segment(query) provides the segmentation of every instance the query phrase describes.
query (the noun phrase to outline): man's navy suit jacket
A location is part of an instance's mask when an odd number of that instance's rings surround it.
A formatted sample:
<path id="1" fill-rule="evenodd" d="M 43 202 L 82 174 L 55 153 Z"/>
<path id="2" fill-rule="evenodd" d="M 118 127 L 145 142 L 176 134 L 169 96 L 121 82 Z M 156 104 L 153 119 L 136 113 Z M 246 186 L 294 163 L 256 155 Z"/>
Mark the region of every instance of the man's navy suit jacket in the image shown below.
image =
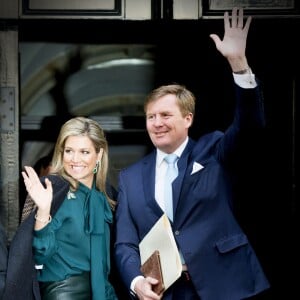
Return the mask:
<path id="1" fill-rule="evenodd" d="M 178 161 L 178 168 L 179 174 L 173 183 L 173 208 L 174 220 L 172 224 L 173 233 L 187 265 L 193 283 L 201 300 L 239 300 L 253 295 L 269 287 L 269 283 L 264 273 L 256 255 L 246 235 L 238 223 L 232 211 L 232 187 L 229 174 L 234 163 L 243 133 L 253 129 L 256 130 L 264 127 L 265 123 L 264 115 L 263 98 L 259 87 L 252 89 L 242 89 L 236 86 L 237 102 L 233 122 L 225 132 L 216 131 L 205 135 L 196 142 L 190 139 L 184 151 Z M 119 179 L 118 204 L 116 212 L 116 233 L 115 256 L 120 273 L 128 289 L 133 278 L 141 274 L 138 247 L 139 243 L 163 213 L 155 198 L 155 178 L 156 150 L 136 163 L 120 172 Z M 195 163 L 199 164 L 204 167 L 193 174 L 192 170 Z"/>

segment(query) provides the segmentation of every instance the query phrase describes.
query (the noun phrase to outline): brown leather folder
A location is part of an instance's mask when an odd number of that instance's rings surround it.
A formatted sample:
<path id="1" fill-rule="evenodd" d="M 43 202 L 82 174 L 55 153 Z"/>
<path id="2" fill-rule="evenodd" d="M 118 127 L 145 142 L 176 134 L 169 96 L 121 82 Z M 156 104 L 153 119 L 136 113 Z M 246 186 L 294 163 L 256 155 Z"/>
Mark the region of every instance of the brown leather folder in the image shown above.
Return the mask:
<path id="1" fill-rule="evenodd" d="M 156 249 L 144 263 L 141 267 L 140 269 L 143 274 L 145 277 L 150 276 L 160 281 L 155 285 L 153 285 L 153 291 L 158 294 L 160 294 L 164 291 L 164 287 L 162 271 L 161 267 L 159 251 L 157 250 Z"/>

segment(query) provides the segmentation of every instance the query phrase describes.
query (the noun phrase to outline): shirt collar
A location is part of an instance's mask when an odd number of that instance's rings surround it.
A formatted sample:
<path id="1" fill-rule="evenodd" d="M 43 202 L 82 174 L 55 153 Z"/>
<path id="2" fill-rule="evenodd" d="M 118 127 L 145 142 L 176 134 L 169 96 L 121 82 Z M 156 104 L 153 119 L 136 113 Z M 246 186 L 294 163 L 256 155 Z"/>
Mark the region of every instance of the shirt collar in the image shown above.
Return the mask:
<path id="1" fill-rule="evenodd" d="M 167 154 L 168 153 L 166 153 L 162 151 L 157 148 L 156 165 L 159 166 L 160 166 L 162 162 Z M 189 140 L 188 136 L 183 143 L 172 153 L 174 153 L 180 158 L 188 142 L 188 138 Z"/>

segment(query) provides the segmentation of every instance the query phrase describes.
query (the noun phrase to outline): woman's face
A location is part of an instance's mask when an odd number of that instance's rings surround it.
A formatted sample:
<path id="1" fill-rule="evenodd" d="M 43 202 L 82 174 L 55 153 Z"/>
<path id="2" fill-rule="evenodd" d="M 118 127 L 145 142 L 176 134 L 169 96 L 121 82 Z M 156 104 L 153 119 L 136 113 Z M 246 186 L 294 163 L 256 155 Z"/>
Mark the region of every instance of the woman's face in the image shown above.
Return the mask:
<path id="1" fill-rule="evenodd" d="M 93 180 L 94 176 L 93 170 L 95 167 L 98 160 L 100 162 L 103 151 L 97 153 L 92 142 L 88 136 L 71 136 L 66 139 L 63 155 L 63 165 L 66 172 L 72 177 L 90 188 L 92 187 Z"/>

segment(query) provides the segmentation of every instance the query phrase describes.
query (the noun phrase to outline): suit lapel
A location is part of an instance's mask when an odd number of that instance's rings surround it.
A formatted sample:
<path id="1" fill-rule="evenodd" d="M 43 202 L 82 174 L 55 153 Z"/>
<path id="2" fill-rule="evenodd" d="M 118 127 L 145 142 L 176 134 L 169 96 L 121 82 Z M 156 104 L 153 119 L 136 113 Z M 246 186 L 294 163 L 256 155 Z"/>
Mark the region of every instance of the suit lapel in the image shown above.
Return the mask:
<path id="1" fill-rule="evenodd" d="M 174 180 L 173 185 L 173 204 L 174 220 L 176 220 L 176 212 L 183 182 L 185 175 L 189 165 L 189 162 L 190 154 L 195 144 L 194 140 L 189 139 L 189 141 L 179 160 L 178 161 L 177 165 L 178 169 L 178 177 Z"/>
<path id="2" fill-rule="evenodd" d="M 154 210 L 156 214 L 161 215 L 162 211 L 160 207 L 157 203 L 155 199 L 155 178 L 156 156 L 156 151 L 154 150 L 147 156 L 145 158 L 143 162 L 142 177 L 143 186 L 145 197 L 146 205 L 150 206 Z M 174 196 L 173 200 L 174 220 L 175 218 L 176 210 L 180 196 L 181 189 L 183 182 L 189 163 L 190 154 L 195 144 L 193 140 L 189 139 L 189 141 L 178 162 L 178 177 L 174 181 L 173 186 L 174 192 L 173 196 Z"/>
<path id="3" fill-rule="evenodd" d="M 161 215 L 162 211 L 160 207 L 157 203 L 155 199 L 155 178 L 156 156 L 156 151 L 152 151 L 147 157 L 145 157 L 142 168 L 142 174 L 143 188 L 145 197 L 146 205 L 151 207 L 154 210 L 156 214 Z"/>

